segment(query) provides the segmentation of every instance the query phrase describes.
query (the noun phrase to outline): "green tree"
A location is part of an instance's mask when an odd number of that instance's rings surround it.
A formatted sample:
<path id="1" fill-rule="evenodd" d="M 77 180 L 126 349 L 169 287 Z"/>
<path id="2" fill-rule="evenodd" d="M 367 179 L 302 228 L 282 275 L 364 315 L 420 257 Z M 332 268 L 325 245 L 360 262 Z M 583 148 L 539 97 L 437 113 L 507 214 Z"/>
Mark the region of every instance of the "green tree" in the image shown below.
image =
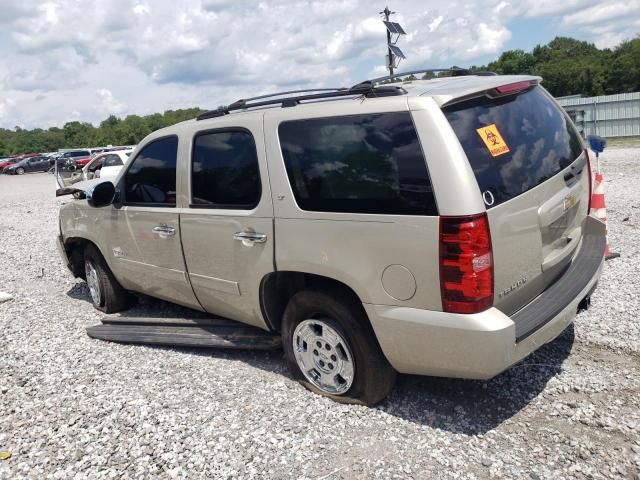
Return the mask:
<path id="1" fill-rule="evenodd" d="M 536 62 L 535 56 L 531 53 L 524 52 L 523 50 L 512 50 L 502 53 L 502 54 L 497 61 L 490 63 L 487 67 L 489 71 L 493 71 L 500 74 L 533 74 Z"/>
<path id="2" fill-rule="evenodd" d="M 619 93 L 640 91 L 640 36 L 632 40 L 624 42 L 617 47 L 612 54 L 612 59 L 608 82 L 606 86 L 606 93 Z"/>

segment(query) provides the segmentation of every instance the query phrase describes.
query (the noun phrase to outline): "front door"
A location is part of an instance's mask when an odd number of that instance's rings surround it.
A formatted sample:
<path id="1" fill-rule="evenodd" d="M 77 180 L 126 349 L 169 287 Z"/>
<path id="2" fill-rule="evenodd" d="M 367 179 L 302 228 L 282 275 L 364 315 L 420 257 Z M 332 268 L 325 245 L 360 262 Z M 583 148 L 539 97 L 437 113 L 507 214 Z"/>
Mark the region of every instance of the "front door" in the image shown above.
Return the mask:
<path id="1" fill-rule="evenodd" d="M 135 157 L 118 184 L 122 206 L 114 206 L 110 218 L 109 244 L 114 274 L 126 288 L 192 308 L 201 309 L 194 295 L 188 280 L 181 247 L 179 214 L 176 208 L 176 166 L 178 143 L 178 136 L 170 136 L 151 140 Z"/>
<path id="2" fill-rule="evenodd" d="M 185 259 L 193 289 L 200 303 L 208 312 L 261 327 L 267 328 L 259 306 L 259 292 L 262 278 L 274 270 L 273 208 L 271 199 L 262 129 L 262 116 L 255 115 L 251 120 L 243 119 L 244 128 L 237 128 L 227 120 L 228 127 L 200 131 L 195 134 L 192 142 L 188 181 L 188 204 L 181 211 L 180 225 Z"/>

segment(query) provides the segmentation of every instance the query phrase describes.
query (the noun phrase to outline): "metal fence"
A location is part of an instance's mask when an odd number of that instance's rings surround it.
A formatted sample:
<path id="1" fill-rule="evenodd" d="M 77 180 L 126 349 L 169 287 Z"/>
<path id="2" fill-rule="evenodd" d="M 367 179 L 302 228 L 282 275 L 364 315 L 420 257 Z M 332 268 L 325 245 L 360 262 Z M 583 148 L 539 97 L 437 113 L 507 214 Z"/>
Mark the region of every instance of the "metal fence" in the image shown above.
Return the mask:
<path id="1" fill-rule="evenodd" d="M 584 136 L 594 134 L 609 138 L 619 137 L 640 136 L 640 92 L 591 97 L 584 98 L 577 95 L 557 98 L 558 101 L 568 113 L 576 125 Z"/>

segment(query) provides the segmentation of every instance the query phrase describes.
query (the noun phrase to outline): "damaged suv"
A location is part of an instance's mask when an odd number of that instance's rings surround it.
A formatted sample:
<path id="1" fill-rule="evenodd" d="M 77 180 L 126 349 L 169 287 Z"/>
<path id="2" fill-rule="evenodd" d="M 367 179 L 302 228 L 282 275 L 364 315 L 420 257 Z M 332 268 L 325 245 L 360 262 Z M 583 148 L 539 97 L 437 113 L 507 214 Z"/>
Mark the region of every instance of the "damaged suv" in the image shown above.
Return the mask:
<path id="1" fill-rule="evenodd" d="M 598 281 L 603 261 L 605 225 L 588 215 L 591 175 L 587 151 L 570 119 L 534 76 L 466 75 L 381 85 L 378 78 L 346 89 L 284 93 L 240 101 L 151 134 L 134 150 L 126 166 L 114 181 L 81 186 L 86 198 L 63 205 L 60 212 L 60 251 L 74 275 L 86 279 L 94 306 L 107 313 L 127 308 L 128 292 L 139 292 L 278 334 L 291 372 L 308 389 L 342 402 L 377 403 L 391 391 L 396 372 L 475 379 L 490 379 L 559 335 L 574 320 L 579 304 L 587 302 Z"/>

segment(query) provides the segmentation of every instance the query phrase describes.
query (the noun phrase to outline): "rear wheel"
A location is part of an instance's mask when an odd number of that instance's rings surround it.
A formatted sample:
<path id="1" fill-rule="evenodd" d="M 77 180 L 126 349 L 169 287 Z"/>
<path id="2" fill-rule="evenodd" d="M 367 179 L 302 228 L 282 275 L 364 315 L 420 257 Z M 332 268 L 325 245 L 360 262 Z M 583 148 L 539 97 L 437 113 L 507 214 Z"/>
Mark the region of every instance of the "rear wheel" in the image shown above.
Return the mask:
<path id="1" fill-rule="evenodd" d="M 110 270 L 102 256 L 95 246 L 89 244 L 84 251 L 84 264 L 85 276 L 90 295 L 91 300 L 95 308 L 106 313 L 111 313 L 123 310 L 128 307 L 128 294 L 117 281 Z"/>
<path id="2" fill-rule="evenodd" d="M 305 290 L 294 295 L 285 309 L 282 332 L 284 351 L 289 368 L 295 378 L 309 390 L 339 402 L 372 405 L 384 399 L 392 389 L 395 379 L 395 372 L 382 353 L 372 330 L 368 324 L 361 306 L 339 291 L 332 292 Z"/>

